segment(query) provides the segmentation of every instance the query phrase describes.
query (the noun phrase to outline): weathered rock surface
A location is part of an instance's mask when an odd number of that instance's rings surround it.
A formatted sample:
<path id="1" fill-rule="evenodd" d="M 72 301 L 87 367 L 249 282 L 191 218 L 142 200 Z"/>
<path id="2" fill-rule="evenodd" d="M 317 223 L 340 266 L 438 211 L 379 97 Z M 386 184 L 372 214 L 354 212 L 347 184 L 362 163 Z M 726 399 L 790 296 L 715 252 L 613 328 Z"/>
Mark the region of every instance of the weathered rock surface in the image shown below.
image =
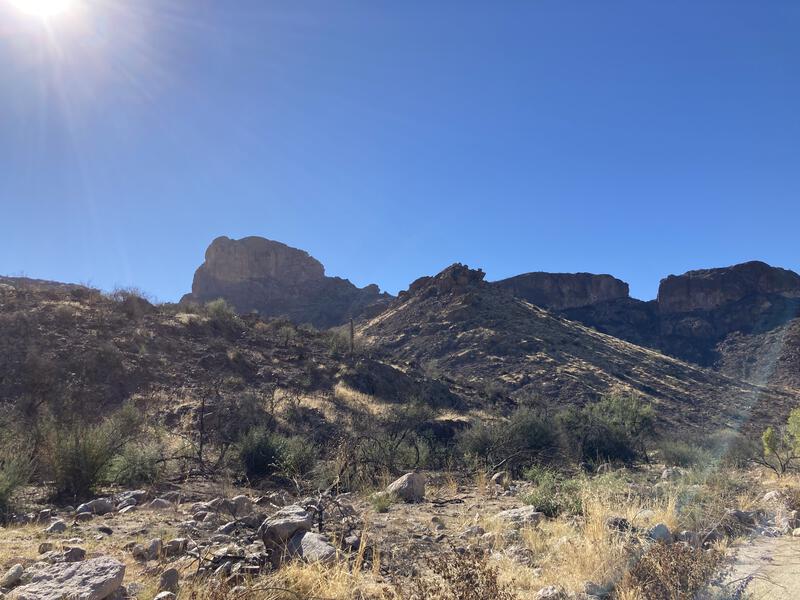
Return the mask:
<path id="1" fill-rule="evenodd" d="M 24 572 L 24 567 L 20 564 L 14 564 L 0 579 L 0 588 L 10 588 L 16 585 L 20 580 Z"/>
<path id="2" fill-rule="evenodd" d="M 125 565 L 116 560 L 106 556 L 80 562 L 55 565 L 34 573 L 30 582 L 12 591 L 8 596 L 9 600 L 62 600 L 66 599 L 85 600 L 103 600 L 112 594 L 121 586 L 125 572 Z"/>
<path id="3" fill-rule="evenodd" d="M 89 513 L 101 515 L 114 511 L 114 506 L 111 500 L 107 498 L 98 498 L 89 502 L 79 505 L 75 513 Z"/>
<path id="4" fill-rule="evenodd" d="M 287 556 L 299 558 L 309 562 L 317 562 L 328 563 L 332 562 L 336 559 L 337 553 L 335 547 L 331 544 L 326 536 L 318 533 L 306 531 L 299 531 L 289 540 L 286 550 Z"/>
<path id="5" fill-rule="evenodd" d="M 555 310 L 563 310 L 601 303 L 628 297 L 629 293 L 628 284 L 610 275 L 603 274 L 599 275 L 586 273 L 556 273 L 532 272 L 493 282 L 493 286 L 505 290 L 538 306 Z"/>
<path id="6" fill-rule="evenodd" d="M 420 502 L 424 500 L 426 479 L 423 474 L 411 472 L 402 476 L 390 484 L 386 489 L 386 493 L 392 494 L 407 502 Z"/>
<path id="7" fill-rule="evenodd" d="M 506 510 L 497 514 L 495 518 L 505 522 L 509 524 L 521 527 L 526 526 L 535 526 L 545 519 L 545 515 L 538 511 L 532 506 Z"/>
<path id="8" fill-rule="evenodd" d="M 299 505 L 290 505 L 279 510 L 273 515 L 265 520 L 259 528 L 258 533 L 267 548 L 285 543 L 299 531 L 310 531 L 312 524 L 312 515 Z"/>
<path id="9" fill-rule="evenodd" d="M 326 276 L 323 265 L 306 252 L 278 242 L 258 237 L 248 237 L 238 240 L 220 237 L 213 241 L 206 252 L 205 261 L 195 273 L 192 290 L 183 300 L 203 303 L 222 297 L 241 313 L 256 312 L 269 317 L 285 317 L 299 323 L 311 323 L 317 326 L 326 327 L 342 324 L 370 309 L 372 305 L 387 301 L 390 296 L 381 293 L 375 284 L 360 289 L 345 279 Z"/>

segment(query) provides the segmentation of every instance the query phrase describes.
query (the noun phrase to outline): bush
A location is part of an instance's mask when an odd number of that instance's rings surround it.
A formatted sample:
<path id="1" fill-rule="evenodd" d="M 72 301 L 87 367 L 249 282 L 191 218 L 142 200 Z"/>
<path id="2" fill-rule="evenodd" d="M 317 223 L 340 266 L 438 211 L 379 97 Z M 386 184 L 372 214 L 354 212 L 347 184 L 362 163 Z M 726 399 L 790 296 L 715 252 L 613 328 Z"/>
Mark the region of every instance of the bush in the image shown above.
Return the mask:
<path id="1" fill-rule="evenodd" d="M 278 471 L 281 457 L 281 440 L 274 434 L 263 428 L 253 428 L 241 437 L 238 446 L 238 450 L 241 464 L 248 479 L 255 480 L 270 476 Z"/>
<path id="2" fill-rule="evenodd" d="M 55 492 L 58 497 L 75 501 L 83 499 L 91 495 L 96 486 L 106 479 L 106 473 L 114 458 L 120 454 L 125 445 L 135 437 L 138 432 L 140 424 L 140 417 L 134 407 L 128 405 L 98 425 L 88 425 L 82 422 L 69 425 L 47 424 L 44 436 L 44 443 L 41 450 L 40 463 L 53 482 Z"/>
<path id="3" fill-rule="evenodd" d="M 281 473 L 292 478 L 303 478 L 309 474 L 315 466 L 317 458 L 317 453 L 312 443 L 308 440 L 301 436 L 294 436 L 279 440 L 279 456 L 278 463 Z"/>
<path id="4" fill-rule="evenodd" d="M 661 460 L 668 466 L 688 467 L 701 464 L 709 464 L 712 460 L 712 453 L 706 449 L 682 440 L 662 440 L 657 447 Z"/>
<path id="5" fill-rule="evenodd" d="M 524 502 L 549 517 L 555 517 L 561 514 L 578 515 L 583 513 L 582 488 L 580 481 L 573 479 L 561 479 L 554 471 L 540 470 L 535 473 L 537 487 L 523 498 Z"/>
<path id="6" fill-rule="evenodd" d="M 148 444 L 129 444 L 123 448 L 122 452 L 111 461 L 107 476 L 109 481 L 123 486 L 132 487 L 143 485 L 152 485 L 156 483 L 163 477 L 164 468 L 163 447 L 157 443 Z"/>
<path id="7" fill-rule="evenodd" d="M 621 588 L 635 593 L 637 598 L 644 600 L 691 600 L 697 597 L 698 592 L 702 591 L 716 572 L 721 556 L 715 551 L 706 551 L 677 544 L 668 545 L 655 543 L 628 572 L 622 582 Z"/>
<path id="8" fill-rule="evenodd" d="M 11 511 L 11 506 L 13 497 L 18 488 L 27 483 L 32 471 L 32 462 L 30 456 L 25 453 L 5 451 L 0 456 L 0 522 L 4 521 L 6 517 Z"/>

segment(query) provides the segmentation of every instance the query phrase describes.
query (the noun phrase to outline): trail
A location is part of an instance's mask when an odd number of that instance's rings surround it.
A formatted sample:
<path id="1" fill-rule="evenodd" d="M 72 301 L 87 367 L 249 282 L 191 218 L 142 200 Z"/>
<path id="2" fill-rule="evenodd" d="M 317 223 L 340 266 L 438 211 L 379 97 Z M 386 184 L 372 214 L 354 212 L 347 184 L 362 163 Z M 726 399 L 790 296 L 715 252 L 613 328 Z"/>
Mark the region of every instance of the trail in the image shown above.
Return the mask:
<path id="1" fill-rule="evenodd" d="M 780 537 L 758 537 L 735 548 L 733 559 L 732 571 L 728 581 L 738 582 L 749 576 L 753 577 L 746 589 L 746 597 L 750 600 L 800 600 L 800 538 L 789 536 Z M 735 582 L 731 587 L 735 587 Z"/>

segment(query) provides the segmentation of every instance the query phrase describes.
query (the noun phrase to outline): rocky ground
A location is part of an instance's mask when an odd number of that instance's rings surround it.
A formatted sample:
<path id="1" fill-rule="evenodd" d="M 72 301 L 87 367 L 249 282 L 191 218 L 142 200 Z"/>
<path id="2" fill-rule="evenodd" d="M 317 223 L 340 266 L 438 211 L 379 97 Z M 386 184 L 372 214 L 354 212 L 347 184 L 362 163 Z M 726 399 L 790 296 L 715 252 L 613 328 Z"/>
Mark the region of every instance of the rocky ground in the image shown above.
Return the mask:
<path id="1" fill-rule="evenodd" d="M 521 598 L 602 598 L 625 589 L 625 568 L 659 544 L 709 556 L 717 552 L 728 557 L 715 563 L 715 598 L 735 597 L 740 587 L 760 598 L 787 598 L 784 592 L 795 589 L 800 530 L 793 483 L 750 480 L 750 491 L 718 489 L 716 480 L 676 469 L 621 470 L 579 479 L 580 514 L 545 515 L 530 499 L 539 486 L 529 481 L 509 481 L 502 472 L 491 481 L 459 479 L 448 473 L 408 474 L 380 493 L 325 494 L 300 498 L 284 490 L 259 491 L 197 481 L 171 490 L 123 490 L 76 507 L 48 507 L 17 516 L 0 535 L 0 594 L 9 600 L 59 600 L 71 596 L 94 600 L 197 598 L 279 598 L 323 596 L 337 598 L 413 598 L 404 592 L 409 580 L 437 576 L 430 571 L 437 557 L 479 554 L 497 571 L 499 580 Z"/>

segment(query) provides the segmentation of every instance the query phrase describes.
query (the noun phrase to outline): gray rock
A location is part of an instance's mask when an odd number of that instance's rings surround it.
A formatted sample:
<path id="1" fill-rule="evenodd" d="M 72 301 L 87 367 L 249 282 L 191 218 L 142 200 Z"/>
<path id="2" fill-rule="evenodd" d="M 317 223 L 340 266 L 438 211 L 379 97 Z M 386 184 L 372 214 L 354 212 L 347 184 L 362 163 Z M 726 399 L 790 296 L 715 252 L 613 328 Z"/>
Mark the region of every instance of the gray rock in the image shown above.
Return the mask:
<path id="1" fill-rule="evenodd" d="M 165 499 L 161 498 L 157 498 L 152 501 L 145 506 L 152 510 L 164 510 L 169 509 L 175 506 L 169 501 Z"/>
<path id="2" fill-rule="evenodd" d="M 299 531 L 289 540 L 286 550 L 287 556 L 294 558 L 300 558 L 308 562 L 315 562 L 328 563 L 332 562 L 336 559 L 337 553 L 336 548 L 332 545 L 324 535 L 307 531 Z"/>
<path id="3" fill-rule="evenodd" d="M 175 594 L 171 592 L 167 591 L 165 591 L 160 593 L 154 597 L 154 600 L 174 600 L 177 598 Z"/>
<path id="4" fill-rule="evenodd" d="M 661 475 L 661 479 L 666 481 L 678 479 L 682 475 L 682 471 L 677 467 L 671 467 L 663 470 Z"/>
<path id="5" fill-rule="evenodd" d="M 494 517 L 507 523 L 518 527 L 531 526 L 535 526 L 544 520 L 545 516 L 542 512 L 536 511 L 534 506 L 528 506 L 520 508 L 506 510 L 499 513 Z"/>
<path id="6" fill-rule="evenodd" d="M 38 553 L 41 554 L 52 551 L 54 548 L 54 544 L 51 542 L 42 542 L 38 547 Z"/>
<path id="7" fill-rule="evenodd" d="M 239 495 L 229 499 L 233 509 L 232 514 L 236 517 L 241 517 L 252 513 L 253 509 L 253 504 L 247 496 L 243 495 Z"/>
<path id="8" fill-rule="evenodd" d="M 110 557 L 100 557 L 80 562 L 56 565 L 40 570 L 33 575 L 29 583 L 17 588 L 10 593 L 7 600 L 62 600 L 66 598 L 80 600 L 103 600 L 116 592 L 122 584 L 125 572 L 125 565 Z"/>
<path id="9" fill-rule="evenodd" d="M 182 555 L 186 550 L 188 546 L 188 538 L 175 538 L 170 540 L 165 544 L 164 548 L 164 552 L 165 556 L 172 557 Z"/>
<path id="10" fill-rule="evenodd" d="M 659 523 L 648 530 L 647 535 L 648 539 L 668 544 L 672 542 L 672 535 L 668 527 L 663 523 Z"/>
<path id="11" fill-rule="evenodd" d="M 563 589 L 552 585 L 541 589 L 534 594 L 533 600 L 563 600 L 567 598 L 567 596 Z"/>
<path id="12" fill-rule="evenodd" d="M 0 579 L 0 588 L 10 588 L 16 585 L 20 580 L 24 572 L 24 567 L 20 564 L 14 564 Z"/>
<path id="13" fill-rule="evenodd" d="M 267 548 L 273 547 L 276 545 L 282 545 L 295 535 L 298 531 L 310 531 L 312 524 L 312 515 L 300 506 L 296 505 L 290 505 L 279 510 L 273 515 L 265 520 L 259 528 L 258 533 Z"/>
<path id="14" fill-rule="evenodd" d="M 45 533 L 52 534 L 63 533 L 67 528 L 67 524 L 63 520 L 59 519 L 49 525 L 44 531 Z"/>
<path id="15" fill-rule="evenodd" d="M 114 510 L 114 506 L 112 502 L 109 498 L 98 498 L 89 502 L 79 505 L 76 511 L 78 513 L 91 513 L 101 515 L 109 513 Z"/>
<path id="16" fill-rule="evenodd" d="M 499 471 L 492 476 L 491 481 L 492 484 L 499 486 L 503 488 L 507 488 L 511 482 L 511 478 L 510 474 L 506 471 Z"/>
<path id="17" fill-rule="evenodd" d="M 178 571 L 173 568 L 171 568 L 164 571 L 161 575 L 159 581 L 159 591 L 177 592 L 180 578 Z"/>
<path id="18" fill-rule="evenodd" d="M 424 500 L 426 479 L 423 474 L 410 472 L 404 475 L 393 482 L 386 488 L 386 492 L 394 495 L 407 502 L 419 502 Z"/>
<path id="19" fill-rule="evenodd" d="M 94 514 L 90 512 L 77 513 L 74 520 L 77 523 L 90 521 L 94 518 Z"/>

